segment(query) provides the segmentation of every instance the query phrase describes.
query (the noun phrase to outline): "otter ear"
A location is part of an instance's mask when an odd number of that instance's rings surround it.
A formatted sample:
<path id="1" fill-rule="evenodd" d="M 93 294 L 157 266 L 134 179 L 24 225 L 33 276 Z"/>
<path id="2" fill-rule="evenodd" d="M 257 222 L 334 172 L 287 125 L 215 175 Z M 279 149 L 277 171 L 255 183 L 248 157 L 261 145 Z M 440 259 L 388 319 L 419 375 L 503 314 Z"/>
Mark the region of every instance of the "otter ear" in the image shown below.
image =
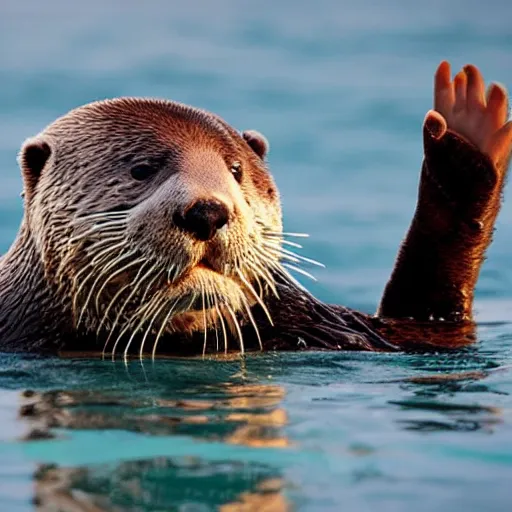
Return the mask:
<path id="1" fill-rule="evenodd" d="M 26 140 L 21 149 L 18 157 L 18 161 L 21 169 L 24 182 L 24 195 L 29 199 L 32 195 L 44 168 L 52 152 L 50 145 L 47 141 L 39 137 Z"/>
<path id="2" fill-rule="evenodd" d="M 242 133 L 242 136 L 244 139 L 258 156 L 263 160 L 266 156 L 269 150 L 269 145 L 268 141 L 264 135 L 257 131 L 253 130 L 247 130 Z"/>

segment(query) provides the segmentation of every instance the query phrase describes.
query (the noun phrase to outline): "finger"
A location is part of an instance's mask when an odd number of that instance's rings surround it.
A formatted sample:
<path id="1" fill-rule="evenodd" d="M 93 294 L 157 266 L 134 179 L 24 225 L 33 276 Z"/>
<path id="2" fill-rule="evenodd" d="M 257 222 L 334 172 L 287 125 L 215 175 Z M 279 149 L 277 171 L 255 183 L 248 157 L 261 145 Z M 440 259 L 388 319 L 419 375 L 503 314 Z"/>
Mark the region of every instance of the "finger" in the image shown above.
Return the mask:
<path id="1" fill-rule="evenodd" d="M 506 88 L 500 84 L 492 83 L 488 90 L 487 101 L 486 114 L 494 119 L 496 126 L 495 130 L 502 126 L 506 122 L 508 114 L 508 100 Z"/>
<path id="2" fill-rule="evenodd" d="M 466 99 L 467 79 L 466 75 L 462 70 L 454 77 L 454 91 L 455 97 L 454 110 L 462 110 L 466 108 Z"/>
<path id="3" fill-rule="evenodd" d="M 478 109 L 482 109 L 486 107 L 485 96 L 485 86 L 483 78 L 477 67 L 473 65 L 468 65 L 463 68 L 467 77 L 467 89 L 466 98 L 468 110 Z"/>
<path id="4" fill-rule="evenodd" d="M 451 80 L 450 64 L 446 61 L 442 61 L 437 69 L 434 80 L 434 109 L 442 114 L 446 117 L 453 108 L 455 96 L 454 91 L 453 84 Z"/>
<path id="5" fill-rule="evenodd" d="M 484 148 L 484 152 L 488 154 L 498 168 L 502 165 L 505 164 L 509 157 L 512 149 L 512 121 L 509 121 L 494 134 L 486 148 Z"/>
<path id="6" fill-rule="evenodd" d="M 447 125 L 446 121 L 442 115 L 438 112 L 433 110 L 429 110 L 426 115 L 424 122 L 424 127 L 434 139 L 439 139 L 443 136 L 447 129 Z"/>

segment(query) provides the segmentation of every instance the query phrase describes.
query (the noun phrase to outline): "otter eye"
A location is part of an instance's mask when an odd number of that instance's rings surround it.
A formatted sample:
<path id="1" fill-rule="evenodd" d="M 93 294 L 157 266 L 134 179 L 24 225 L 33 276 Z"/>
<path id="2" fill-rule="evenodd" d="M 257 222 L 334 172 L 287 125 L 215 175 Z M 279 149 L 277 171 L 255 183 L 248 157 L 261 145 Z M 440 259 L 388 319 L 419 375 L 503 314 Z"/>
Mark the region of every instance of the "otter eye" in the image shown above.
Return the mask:
<path id="1" fill-rule="evenodd" d="M 138 181 L 144 181 L 150 178 L 155 175 L 159 170 L 148 164 L 139 164 L 130 169 L 130 171 L 132 178 Z"/>
<path id="2" fill-rule="evenodd" d="M 231 165 L 231 166 L 230 170 L 235 179 L 238 183 L 240 183 L 242 178 L 242 170 L 241 163 L 237 161 Z"/>

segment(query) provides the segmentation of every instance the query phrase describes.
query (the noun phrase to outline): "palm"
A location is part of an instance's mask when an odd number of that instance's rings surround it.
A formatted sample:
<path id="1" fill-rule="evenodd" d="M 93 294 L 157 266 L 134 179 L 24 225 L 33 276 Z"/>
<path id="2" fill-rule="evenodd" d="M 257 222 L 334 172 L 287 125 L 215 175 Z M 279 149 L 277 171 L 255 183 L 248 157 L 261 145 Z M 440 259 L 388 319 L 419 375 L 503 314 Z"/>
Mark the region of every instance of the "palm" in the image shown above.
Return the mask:
<path id="1" fill-rule="evenodd" d="M 439 138 L 448 129 L 452 130 L 470 141 L 491 158 L 494 164 L 499 167 L 507 160 L 512 148 L 512 121 L 507 122 L 508 112 L 508 99 L 506 89 L 498 84 L 491 84 L 485 95 L 485 85 L 480 71 L 473 65 L 466 66 L 451 81 L 450 64 L 444 60 L 439 66 L 435 75 L 434 94 L 434 110 L 428 112 L 425 123 L 432 125 Z"/>

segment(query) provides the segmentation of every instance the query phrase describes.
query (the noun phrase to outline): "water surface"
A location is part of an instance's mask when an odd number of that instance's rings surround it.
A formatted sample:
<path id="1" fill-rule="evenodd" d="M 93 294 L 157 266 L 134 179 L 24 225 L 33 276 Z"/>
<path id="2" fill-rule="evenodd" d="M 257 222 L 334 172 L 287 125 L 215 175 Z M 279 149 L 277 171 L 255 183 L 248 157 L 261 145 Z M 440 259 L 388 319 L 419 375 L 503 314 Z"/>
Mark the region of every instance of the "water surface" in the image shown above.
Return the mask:
<path id="1" fill-rule="evenodd" d="M 0 510 L 54 510 L 94 504 L 100 510 L 297 510 L 509 511 L 512 503 L 512 252 L 512 199 L 507 189 L 494 243 L 481 275 L 476 304 L 480 343 L 463 352 L 439 355 L 327 354 L 268 354 L 239 359 L 116 363 L 78 359 L 42 359 L 0 354 Z M 512 88 L 512 8 L 509 1 L 399 2 L 280 1 L 240 2 L 233 0 L 172 2 L 103 1 L 71 2 L 52 0 L 39 3 L 4 0 L 0 18 L 0 171 L 0 250 L 5 253 L 14 237 L 22 215 L 21 182 L 15 159 L 20 143 L 69 109 L 92 100 L 123 95 L 168 97 L 217 112 L 239 129 L 257 128 L 271 140 L 270 164 L 281 191 L 287 229 L 312 233 L 305 253 L 328 264 L 310 288 L 322 299 L 374 312 L 413 211 L 421 157 L 421 122 L 431 103 L 432 73 L 441 59 L 447 58 L 457 67 L 474 61 L 487 76 Z"/>

